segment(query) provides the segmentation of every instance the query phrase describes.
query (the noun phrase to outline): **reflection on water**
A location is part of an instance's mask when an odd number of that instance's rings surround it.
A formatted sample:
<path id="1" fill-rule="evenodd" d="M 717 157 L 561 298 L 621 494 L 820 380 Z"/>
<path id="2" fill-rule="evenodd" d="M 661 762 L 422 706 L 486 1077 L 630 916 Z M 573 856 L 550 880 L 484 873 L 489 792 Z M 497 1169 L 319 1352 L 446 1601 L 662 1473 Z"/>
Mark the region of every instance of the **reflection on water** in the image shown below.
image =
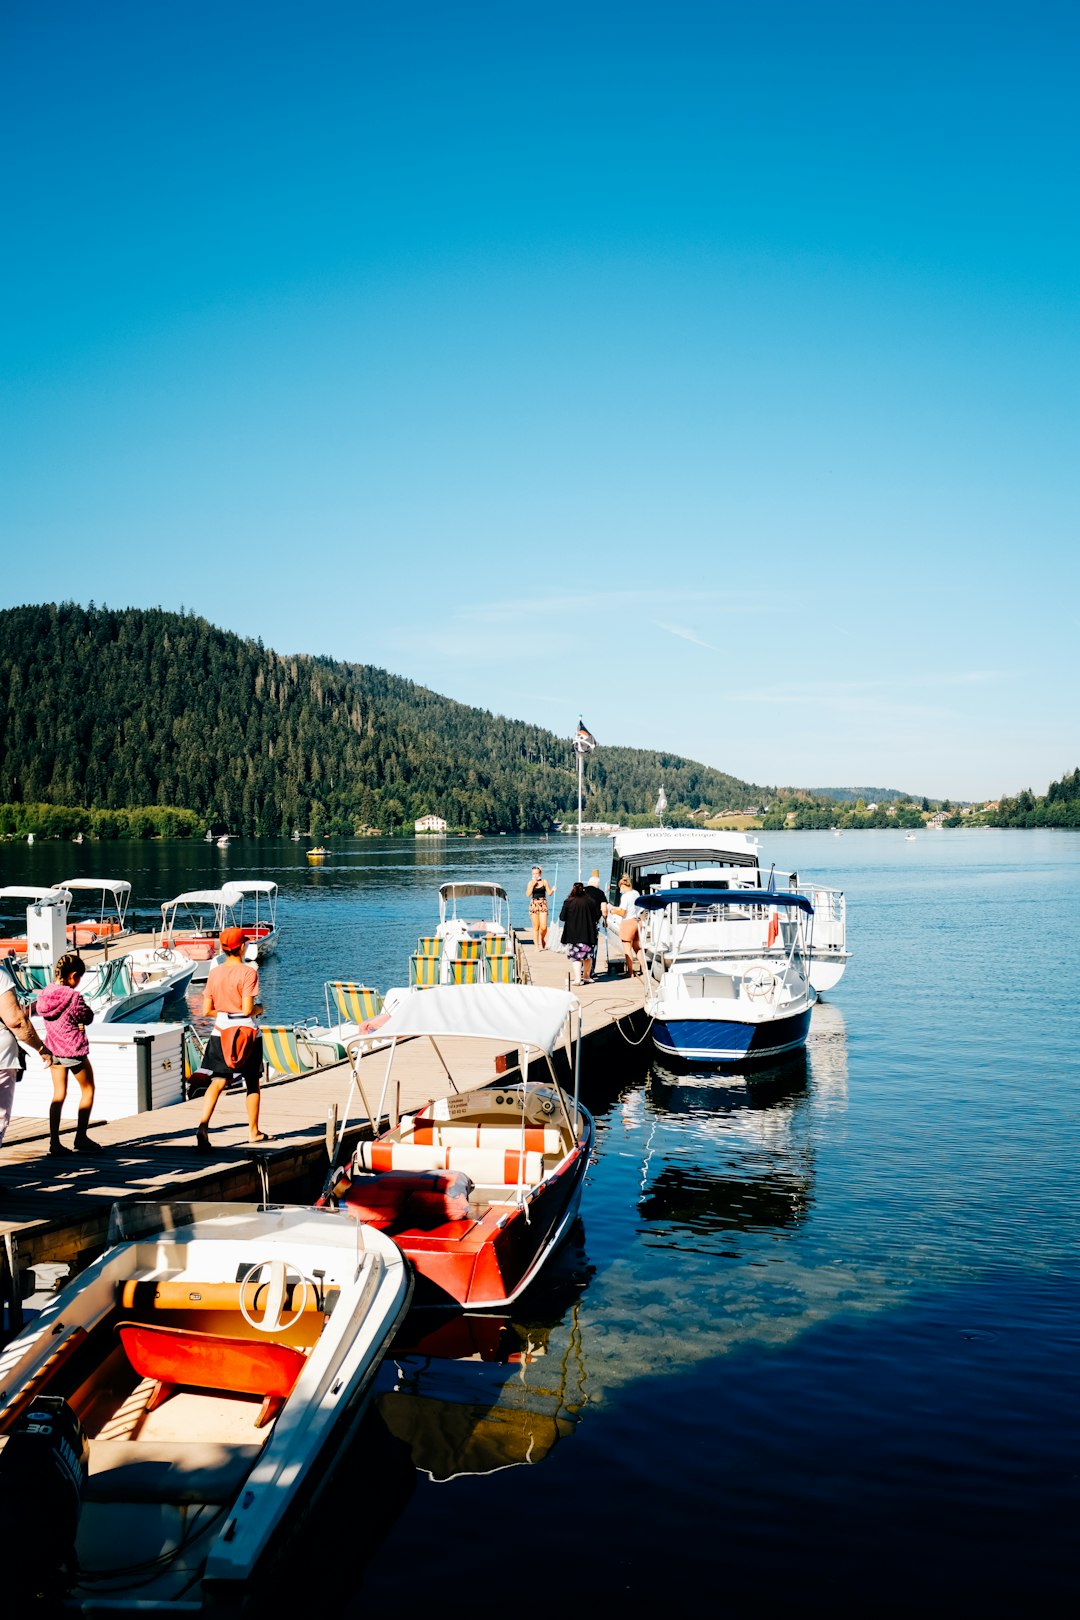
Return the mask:
<path id="1" fill-rule="evenodd" d="M 574 1433 L 586 1403 L 586 1377 L 580 1318 L 580 1283 L 585 1273 L 579 1225 L 551 1265 L 551 1274 L 514 1315 L 434 1317 L 428 1312 L 412 1312 L 381 1369 L 374 1403 L 388 1431 L 409 1448 L 414 1467 L 436 1483 L 541 1463 L 558 1443 Z"/>

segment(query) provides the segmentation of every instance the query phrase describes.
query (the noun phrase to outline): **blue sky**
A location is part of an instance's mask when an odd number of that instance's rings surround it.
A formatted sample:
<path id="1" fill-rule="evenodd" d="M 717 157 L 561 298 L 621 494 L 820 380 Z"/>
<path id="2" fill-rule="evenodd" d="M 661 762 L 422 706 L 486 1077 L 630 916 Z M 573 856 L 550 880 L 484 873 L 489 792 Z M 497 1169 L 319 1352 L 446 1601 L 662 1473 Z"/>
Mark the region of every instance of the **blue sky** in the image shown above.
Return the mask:
<path id="1" fill-rule="evenodd" d="M 599 741 L 670 749 L 763 784 L 892 786 L 959 798 L 1038 790 L 1077 764 L 1078 137 L 1075 107 L 1080 11 L 1075 4 L 588 3 L 172 4 L 5 1 L 1 20 L 7 250 L 3 256 L 2 600 L 184 606 L 275 647 L 379 664 L 461 699 L 571 733 L 581 713 Z"/>

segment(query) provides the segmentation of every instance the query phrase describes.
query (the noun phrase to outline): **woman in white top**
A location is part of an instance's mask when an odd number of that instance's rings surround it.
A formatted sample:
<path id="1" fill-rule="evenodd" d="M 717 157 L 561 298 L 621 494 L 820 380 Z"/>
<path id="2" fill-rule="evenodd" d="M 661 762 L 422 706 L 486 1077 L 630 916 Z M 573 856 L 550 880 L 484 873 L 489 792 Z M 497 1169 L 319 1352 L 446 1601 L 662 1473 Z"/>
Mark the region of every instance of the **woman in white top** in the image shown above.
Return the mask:
<path id="1" fill-rule="evenodd" d="M 620 918 L 619 927 L 619 938 L 624 948 L 627 975 L 641 972 L 636 956 L 641 947 L 637 907 L 639 893 L 633 887 L 631 879 L 625 873 L 618 881 L 619 904 L 609 908 L 611 914 Z"/>

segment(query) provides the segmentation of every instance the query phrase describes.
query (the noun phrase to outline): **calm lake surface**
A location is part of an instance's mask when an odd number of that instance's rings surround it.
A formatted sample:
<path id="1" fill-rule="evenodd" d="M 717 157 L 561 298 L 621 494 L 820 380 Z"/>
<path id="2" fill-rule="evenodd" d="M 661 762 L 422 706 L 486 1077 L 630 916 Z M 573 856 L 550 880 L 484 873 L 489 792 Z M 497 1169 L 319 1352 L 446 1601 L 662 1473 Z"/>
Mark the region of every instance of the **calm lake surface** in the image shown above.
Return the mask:
<path id="1" fill-rule="evenodd" d="M 1080 1493 L 1080 1208 L 1075 922 L 1080 904 L 1080 833 L 958 832 L 759 835 L 766 858 L 846 890 L 853 959 L 839 988 L 815 1008 L 806 1059 L 755 1084 L 667 1072 L 630 1044 L 586 1072 L 584 1098 L 598 1118 L 598 1147 L 575 1239 L 510 1319 L 450 1325 L 423 1341 L 414 1327 L 384 1369 L 374 1413 L 312 1530 L 309 1598 L 319 1585 L 347 1617 L 416 1593 L 453 1611 L 469 1592 L 525 1603 L 535 1591 L 564 1613 L 592 1612 L 604 1594 L 632 1613 L 692 1597 L 745 1612 L 901 1611 L 930 1601 L 965 1614 L 1009 1613 L 1077 1599 L 1075 1539 Z M 473 876 L 505 882 L 524 926 L 524 886 L 534 859 L 564 894 L 577 866 L 573 839 L 340 843 L 322 868 L 310 868 L 298 844 L 0 846 L 0 882 L 43 883 L 94 872 L 131 879 L 139 920 L 151 925 L 163 897 L 244 874 L 273 877 L 282 888 L 282 946 L 262 973 L 267 1016 L 284 1021 L 322 1014 L 322 982 L 332 976 L 400 984 L 415 937 L 435 924 L 439 882 Z M 586 841 L 585 866 L 609 876 L 610 841 Z"/>

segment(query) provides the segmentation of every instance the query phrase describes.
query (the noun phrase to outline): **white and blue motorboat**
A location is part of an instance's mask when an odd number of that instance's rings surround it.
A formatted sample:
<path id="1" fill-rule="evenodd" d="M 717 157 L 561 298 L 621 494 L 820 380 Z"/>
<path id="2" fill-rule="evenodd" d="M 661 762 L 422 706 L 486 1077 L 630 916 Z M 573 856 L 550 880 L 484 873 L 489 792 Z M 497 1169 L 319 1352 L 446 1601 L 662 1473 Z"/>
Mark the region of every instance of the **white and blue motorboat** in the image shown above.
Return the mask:
<path id="1" fill-rule="evenodd" d="M 617 905 L 618 879 L 627 875 L 636 894 L 683 886 L 725 891 L 764 889 L 803 894 L 814 907 L 814 945 L 810 971 L 811 984 L 818 994 L 827 994 L 839 983 L 851 955 L 846 941 L 846 901 L 843 891 L 771 866 L 764 868 L 758 841 L 742 833 L 724 829 L 659 827 L 622 829 L 614 835 L 609 901 Z M 715 921 L 709 933 L 696 934 L 698 953 L 742 961 L 779 957 L 780 946 L 766 938 L 767 920 L 761 928 L 756 924 L 766 914 L 726 909 L 713 912 Z M 642 918 L 642 944 L 647 960 L 655 954 L 668 955 L 668 910 L 663 908 Z M 617 939 L 617 917 L 608 919 L 612 953 L 622 950 Z"/>
<path id="2" fill-rule="evenodd" d="M 650 987 L 646 1002 L 655 1048 L 667 1057 L 695 1065 L 740 1066 L 775 1060 L 804 1048 L 817 995 L 810 978 L 813 905 L 804 894 L 758 889 L 718 889 L 683 885 L 640 896 L 636 904 L 644 913 L 666 915 L 665 950 L 654 952 L 649 963 Z M 745 919 L 768 940 L 768 954 L 756 957 L 716 955 L 713 944 L 718 926 Z"/>

